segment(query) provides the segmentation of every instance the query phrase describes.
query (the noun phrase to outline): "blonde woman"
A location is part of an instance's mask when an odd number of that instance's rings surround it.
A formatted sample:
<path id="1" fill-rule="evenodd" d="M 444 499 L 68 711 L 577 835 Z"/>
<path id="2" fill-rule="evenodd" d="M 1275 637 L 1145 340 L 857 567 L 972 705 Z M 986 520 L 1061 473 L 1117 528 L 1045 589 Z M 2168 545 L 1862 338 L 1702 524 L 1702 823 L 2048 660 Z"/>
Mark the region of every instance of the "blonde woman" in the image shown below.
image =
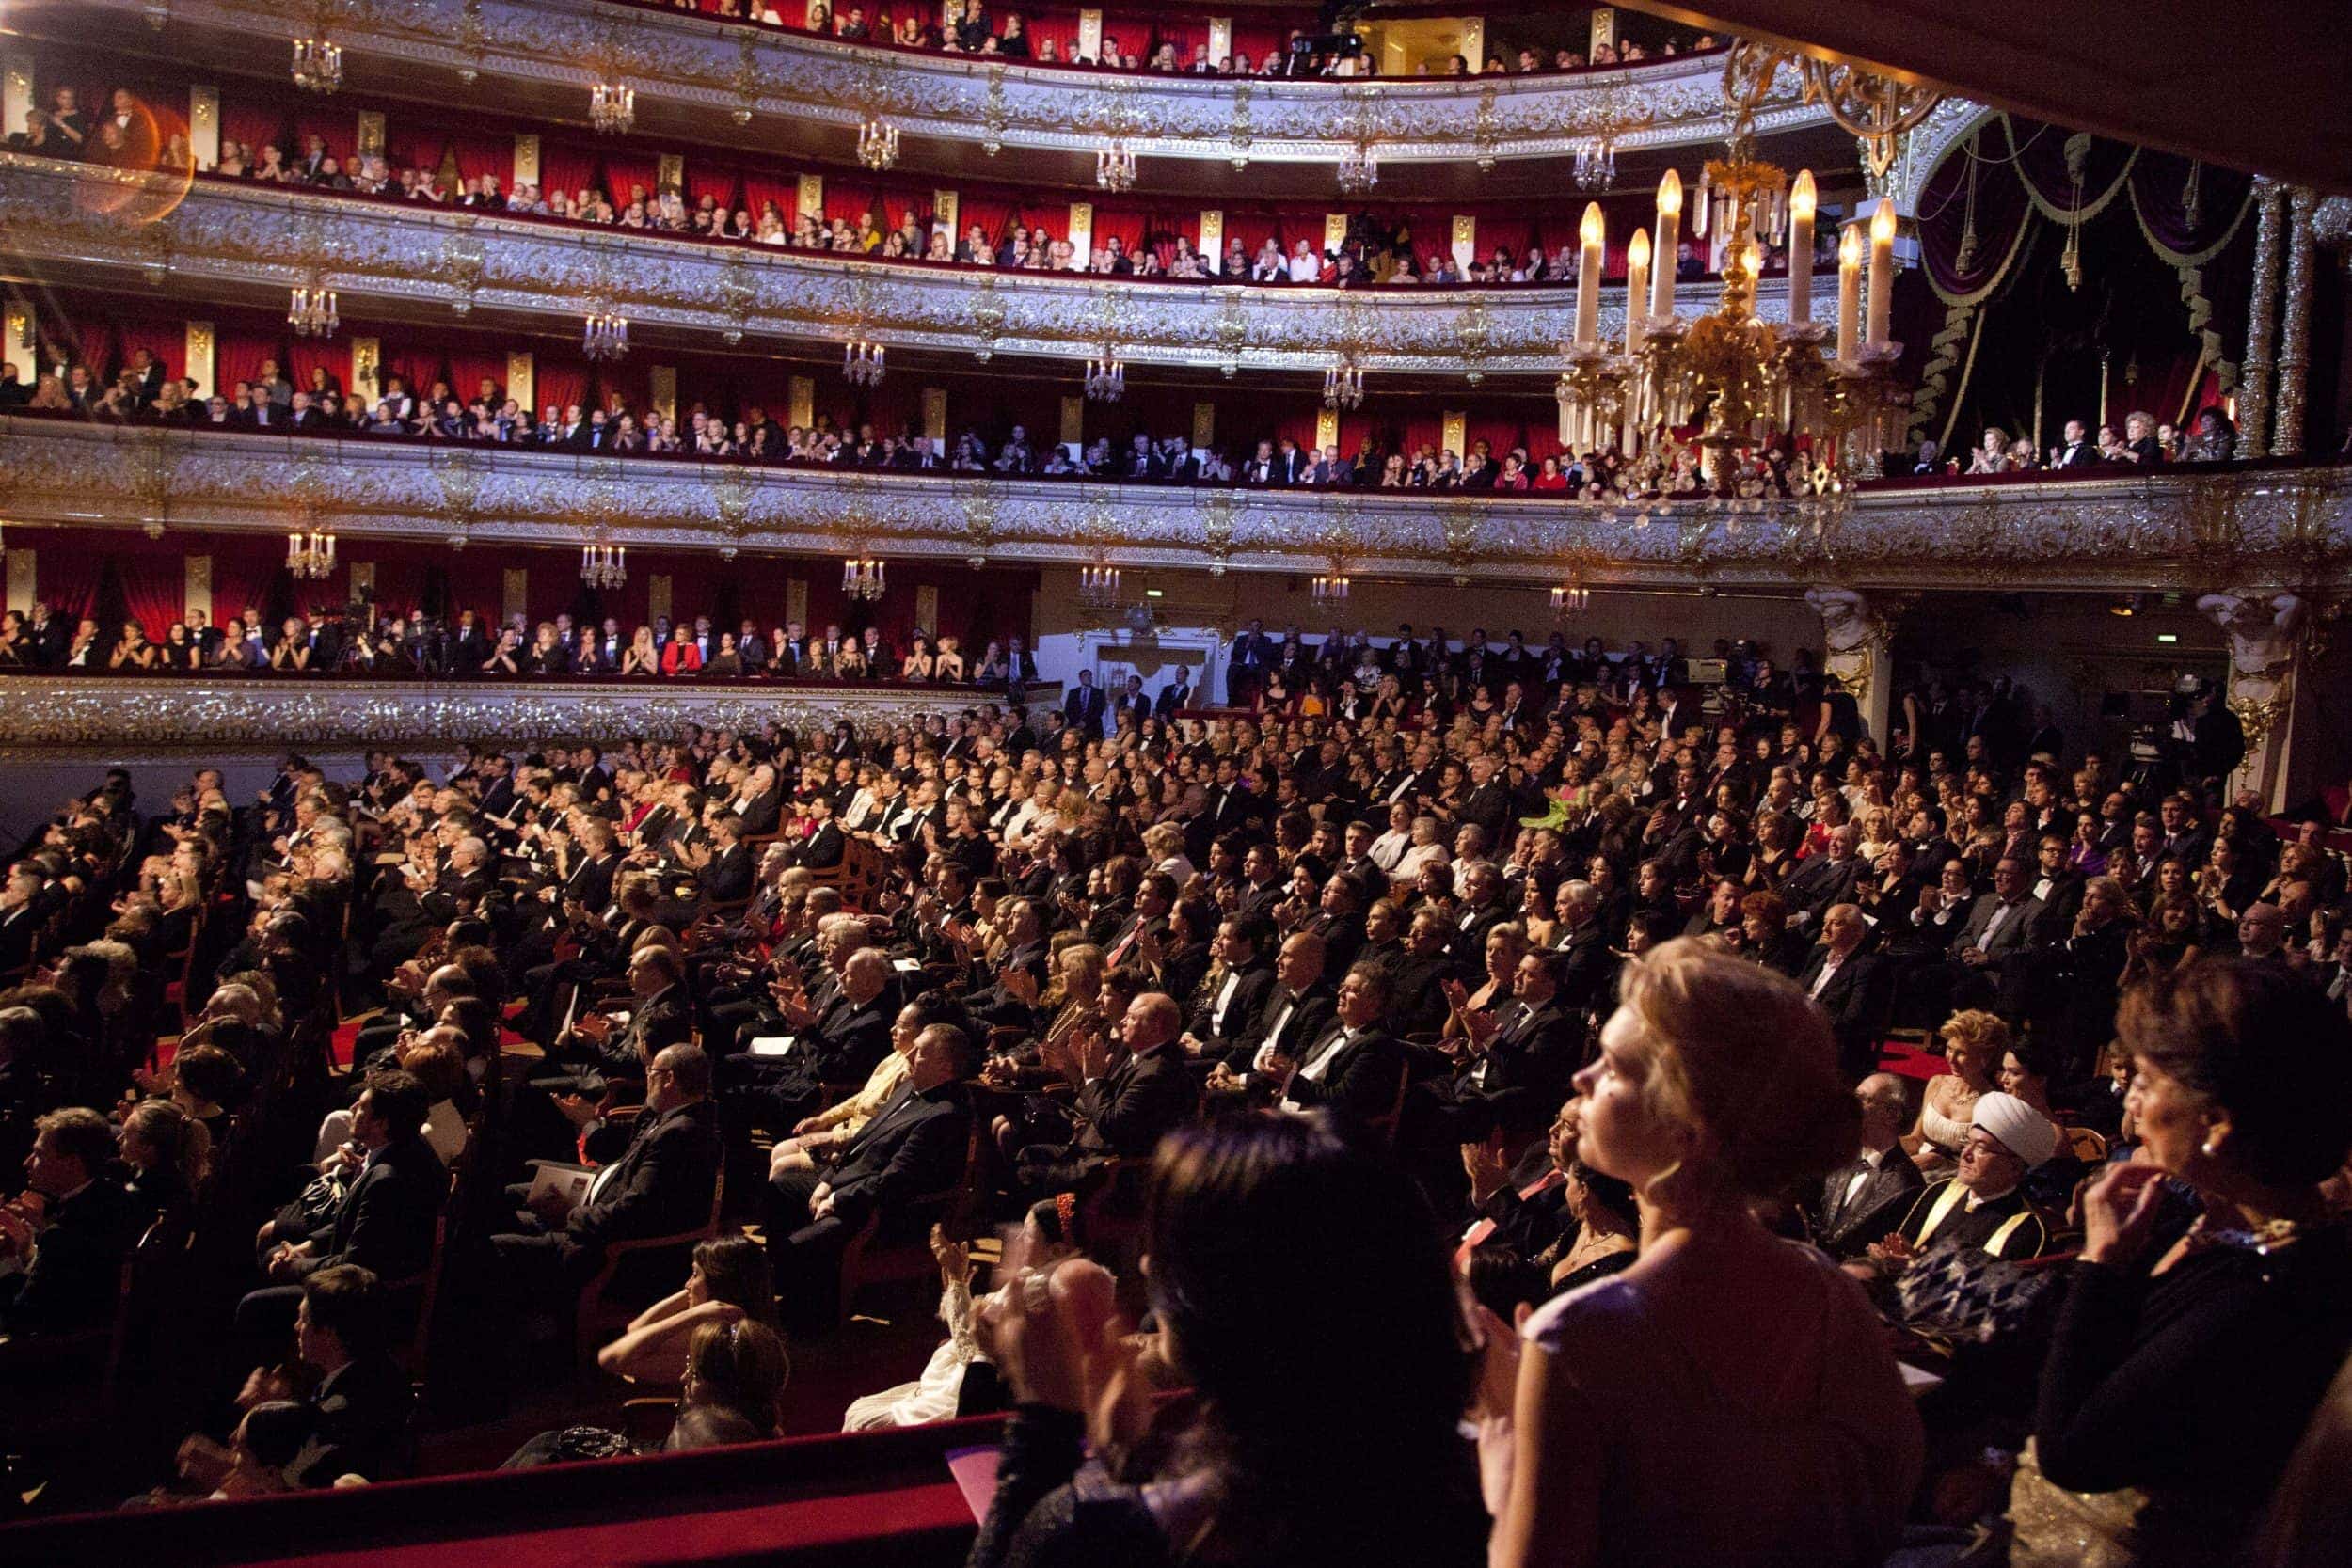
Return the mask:
<path id="1" fill-rule="evenodd" d="M 1995 1087 L 1994 1076 L 2011 1043 L 2010 1028 L 1998 1016 L 1981 1009 L 1966 1009 L 1953 1014 L 1941 1028 L 1948 1070 L 1930 1080 L 1923 1094 L 1919 1115 L 1913 1132 L 1901 1142 L 1930 1181 L 1956 1172 L 1959 1154 L 1972 1125 L 1975 1101 Z"/>
<path id="2" fill-rule="evenodd" d="M 660 654 L 655 642 L 651 626 L 640 625 L 635 630 L 628 647 L 624 651 L 618 672 L 623 676 L 653 676 L 660 673 Z"/>
<path id="3" fill-rule="evenodd" d="M 1142 832 L 1142 842 L 1152 869 L 1175 878 L 1181 891 L 1197 874 L 1197 868 L 1189 858 L 1182 827 L 1174 821 L 1155 823 Z"/>
<path id="4" fill-rule="evenodd" d="M 950 635 L 941 635 L 934 657 L 933 678 L 944 683 L 962 683 L 966 677 L 966 662 L 960 649 L 959 639 Z"/>
<path id="5" fill-rule="evenodd" d="M 1838 1568 L 1876 1565 L 1894 1544 L 1922 1465 L 1921 1425 L 1863 1291 L 1815 1250 L 1773 1237 L 1751 1214 L 1750 1204 L 1851 1157 L 1860 1113 L 1837 1073 L 1826 1017 L 1791 981 L 1742 959 L 1680 938 L 1633 958 L 1624 972 L 1621 1004 L 1601 1033 L 1601 1057 L 1575 1079 L 1584 1101 L 1575 1154 L 1583 1164 L 1632 1185 L 1639 1213 L 1639 1259 L 1629 1267 L 1569 1291 L 1522 1319 L 1519 1335 L 1482 1309 L 1486 1361 L 1477 1400 L 1482 1471 L 1496 1522 L 1487 1560 L 1497 1568 L 1606 1563 L 1621 1568 L 1706 1563 L 1721 1568 L 1798 1562 Z M 1737 1485 L 1692 1488 L 1692 1475 L 1736 1476 Z"/>

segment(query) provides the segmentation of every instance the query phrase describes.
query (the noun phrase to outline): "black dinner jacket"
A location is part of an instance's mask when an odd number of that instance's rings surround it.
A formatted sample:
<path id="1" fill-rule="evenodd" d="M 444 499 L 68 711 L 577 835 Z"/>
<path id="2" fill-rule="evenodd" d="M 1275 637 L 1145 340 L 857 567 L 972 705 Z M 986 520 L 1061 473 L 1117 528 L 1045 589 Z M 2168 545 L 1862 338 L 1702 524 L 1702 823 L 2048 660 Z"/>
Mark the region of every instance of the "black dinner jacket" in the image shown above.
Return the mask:
<path id="1" fill-rule="evenodd" d="M 1816 1208 L 1815 1239 L 1821 1249 L 1839 1259 L 1853 1258 L 1894 1229 L 1925 1182 L 1917 1165 L 1899 1146 L 1889 1149 L 1878 1166 L 1848 1198 L 1847 1190 L 1856 1173 L 1866 1167 L 1860 1156 L 1836 1168 L 1825 1177 Z"/>

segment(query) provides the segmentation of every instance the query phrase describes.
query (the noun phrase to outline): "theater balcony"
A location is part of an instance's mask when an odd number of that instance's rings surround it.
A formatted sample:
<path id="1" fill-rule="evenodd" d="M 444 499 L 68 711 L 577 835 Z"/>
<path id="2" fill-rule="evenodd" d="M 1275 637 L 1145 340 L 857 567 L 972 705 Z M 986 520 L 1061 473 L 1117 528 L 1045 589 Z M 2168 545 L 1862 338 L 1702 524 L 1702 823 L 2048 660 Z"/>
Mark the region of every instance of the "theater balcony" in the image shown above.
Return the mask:
<path id="1" fill-rule="evenodd" d="M 1322 574 L 1539 590 L 1562 582 L 1709 592 L 1837 583 L 1858 589 L 1978 590 L 2008 583 L 2054 592 L 2202 592 L 2236 581 L 2283 582 L 2324 593 L 2352 587 L 2352 468 L 2280 462 L 1978 480 L 1937 478 L 1882 482 L 1827 499 L 1668 499 L 1619 504 L 1536 495 L 1309 487 L 1268 489 L 721 463 L 379 440 L 179 431 L 20 417 L 0 420 L 0 501 L 9 521 L 9 551 L 60 547 L 119 529 L 278 535 L 318 529 L 388 550 L 499 546 L 578 548 L 589 539 L 649 550 L 839 557 L 861 547 L 884 558 L 993 566 L 1083 566 L 1113 549 L 1127 570 Z"/>
<path id="2" fill-rule="evenodd" d="M 1376 81 L 1219 77 L 1067 69 L 848 42 L 805 32 L 606 0 L 469 0 L 463 5 L 420 3 L 336 8 L 327 28 L 349 82 L 579 120 L 599 83 L 628 87 L 641 126 L 691 139 L 816 148 L 846 160 L 864 120 L 884 117 L 940 159 L 977 172 L 1008 148 L 1023 153 L 1025 178 L 1090 180 L 1096 152 L 1116 138 L 1150 164 L 1163 188 L 1222 181 L 1232 169 L 1328 191 L 1331 165 L 1358 142 L 1375 143 L 1384 170 L 1424 166 L 1442 181 L 1571 157 L 1585 128 L 1606 113 L 1628 122 L 1618 146 L 1629 159 L 1720 141 L 1729 125 L 1719 89 L 1722 57 L 1709 52 L 1609 70 Z M 290 55 L 294 40 L 318 30 L 314 8 L 290 9 L 251 0 L 48 0 L 13 8 L 12 24 L 27 33 L 230 69 L 251 69 L 257 49 Z M 1767 135 L 1830 130 L 1826 111 L 1803 103 L 1792 83 L 1759 110 L 1756 129 Z"/>
<path id="3" fill-rule="evenodd" d="M 1082 359 L 1110 340 L 1132 363 L 1317 372 L 1344 355 L 1370 372 L 1477 380 L 1490 374 L 1554 375 L 1575 312 L 1573 288 L 1526 287 L 1373 291 L 1298 287 L 1271 290 L 900 263 L 498 216 L 455 209 L 217 181 L 126 172 L 0 152 L 0 266 L 10 278 L 54 288 L 109 285 L 193 302 L 278 306 L 295 286 L 336 290 L 345 312 L 445 324 L 451 315 L 543 332 L 576 325 L 596 300 L 628 317 L 632 332 L 839 344 L 855 329 L 882 341 L 895 356 L 912 349 L 988 359 L 999 353 Z M 1677 309 L 1696 316 L 1721 291 L 1703 279 L 1677 286 Z M 1786 320 L 1787 279 L 1775 277 L 1760 289 L 1759 314 Z M 1600 320 L 1621 331 L 1625 292 L 1622 282 L 1607 287 Z M 1816 297 L 1835 290 L 1832 273 L 1817 281 Z"/>

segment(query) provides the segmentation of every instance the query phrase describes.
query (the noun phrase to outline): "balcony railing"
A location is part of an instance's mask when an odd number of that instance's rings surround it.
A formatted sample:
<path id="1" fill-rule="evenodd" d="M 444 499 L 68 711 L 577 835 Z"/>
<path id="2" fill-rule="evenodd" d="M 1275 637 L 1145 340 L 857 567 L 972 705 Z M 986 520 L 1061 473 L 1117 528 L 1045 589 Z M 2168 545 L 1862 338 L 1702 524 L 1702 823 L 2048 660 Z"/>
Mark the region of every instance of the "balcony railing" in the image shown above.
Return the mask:
<path id="1" fill-rule="evenodd" d="M 596 297 L 638 327 L 840 342 L 855 325 L 891 349 L 1083 357 L 1111 340 L 1130 363 L 1320 372 L 1344 354 L 1370 372 L 1430 375 L 1557 374 L 1562 342 L 1573 330 L 1574 289 L 1527 285 L 1475 290 L 1250 288 L 906 263 L 657 234 L 225 181 L 132 173 L 0 152 L 0 248 L 14 274 L 56 286 L 88 283 L 97 268 L 136 273 L 146 285 L 211 300 L 226 286 L 335 289 L 347 314 L 488 309 L 575 326 Z M 1693 281 L 1677 291 L 1680 310 L 1695 316 L 1715 305 L 1719 285 Z M 1757 310 L 1768 319 L 1786 319 L 1786 278 L 1765 282 Z M 1622 329 L 1623 285 L 1604 291 L 1603 329 Z"/>
<path id="2" fill-rule="evenodd" d="M 1588 585 L 1984 587 L 1998 582 L 2106 592 L 2271 585 L 2334 594 L 2352 587 L 2352 467 L 2272 464 L 2101 472 L 2086 478 L 1867 488 L 1836 506 L 1788 502 L 1602 504 L 1536 495 L 1348 489 L 1248 489 L 731 464 L 141 427 L 0 418 L 0 507 L 12 530 L 35 526 L 274 532 L 319 527 L 354 538 L 579 546 L 586 534 L 633 547 L 838 555 L 859 546 L 882 555 L 1078 566 L 1109 553 L 1121 567 L 1324 572 L 1336 557 L 1355 576 L 1548 586 L 1575 560 Z"/>
<path id="3" fill-rule="evenodd" d="M 613 80 L 685 117 L 707 116 L 709 134 L 771 116 L 850 129 L 879 114 L 907 135 L 978 145 L 990 156 L 1006 147 L 1090 153 L 1117 135 L 1141 157 L 1214 161 L 1331 163 L 1368 132 L 1384 165 L 1565 157 L 1605 103 L 1639 125 L 1618 138 L 1622 153 L 1719 142 L 1728 130 L 1717 55 L 1692 55 L 1614 70 L 1375 82 L 1239 78 L 1087 71 L 872 46 L 670 10 L 562 0 L 467 0 L 467 4 L 409 3 L 337 8 L 328 34 L 353 62 L 448 73 L 516 92 L 576 87 L 583 112 L 594 85 Z M 28 31 L 85 38 L 92 10 L 236 39 L 245 50 L 273 49 L 318 30 L 318 8 L 256 0 L 47 0 L 16 22 Z M 1825 110 L 1804 104 L 1790 80 L 1756 117 L 1764 135 L 1829 125 Z"/>

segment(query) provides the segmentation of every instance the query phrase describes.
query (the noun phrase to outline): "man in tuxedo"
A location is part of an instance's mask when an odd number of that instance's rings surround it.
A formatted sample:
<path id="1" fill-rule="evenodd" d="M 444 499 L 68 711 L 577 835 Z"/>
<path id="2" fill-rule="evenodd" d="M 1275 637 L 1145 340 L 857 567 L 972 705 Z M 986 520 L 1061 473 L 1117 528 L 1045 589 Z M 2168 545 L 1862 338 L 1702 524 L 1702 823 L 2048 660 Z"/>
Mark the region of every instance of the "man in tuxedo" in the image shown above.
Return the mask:
<path id="1" fill-rule="evenodd" d="M 1327 943 L 1316 933 L 1303 931 L 1291 935 L 1282 944 L 1275 965 L 1276 987 L 1272 988 L 1253 1026 L 1211 1070 L 1210 1088 L 1236 1091 L 1247 1086 L 1251 1073 L 1265 1074 L 1276 1056 L 1296 1060 L 1308 1044 L 1319 1038 L 1328 1025 L 1336 1006 L 1335 990 L 1324 981 Z"/>
<path id="2" fill-rule="evenodd" d="M 2097 446 L 2090 440 L 2083 423 L 2077 420 L 2068 420 L 2063 426 L 2063 443 L 2053 451 L 2050 467 L 2056 468 L 2090 467 L 2097 466 L 2101 460 Z"/>
<path id="3" fill-rule="evenodd" d="M 830 870 L 839 865 L 846 851 L 846 836 L 834 818 L 831 799 L 821 792 L 812 796 L 804 808 L 810 815 L 812 824 L 799 846 L 792 852 L 792 864 L 813 871 Z"/>
<path id="4" fill-rule="evenodd" d="M 1080 670 L 1077 675 L 1077 683 L 1065 699 L 1063 711 L 1066 721 L 1086 738 L 1098 739 L 1102 736 L 1107 707 L 1104 693 L 1095 686 L 1092 670 Z"/>
<path id="5" fill-rule="evenodd" d="M 1039 1196 L 1072 1190 L 1110 1159 L 1147 1157 L 1166 1132 L 1192 1118 L 1199 1107 L 1199 1093 L 1178 1041 L 1183 1014 L 1173 996 L 1149 990 L 1137 995 L 1119 1021 L 1118 1030 L 1128 1055 L 1113 1066 L 1108 1039 L 1099 1030 L 1080 1033 L 1048 1054 L 1075 1088 L 1075 1139 L 1063 1145 L 1035 1145 L 1020 1149 L 1018 1178 L 1022 1187 Z"/>
<path id="6" fill-rule="evenodd" d="M 1851 902 L 1863 867 L 1857 852 L 1861 838 L 1860 825 L 1848 822 L 1831 832 L 1827 852 L 1803 860 L 1779 889 L 1780 896 L 1801 928 L 1818 928 L 1831 906 Z"/>
<path id="7" fill-rule="evenodd" d="M 1564 954 L 1537 949 L 1525 954 L 1516 974 L 1514 998 L 1505 1007 L 1464 1013 L 1472 1060 L 1454 1080 L 1457 1101 L 1466 1093 L 1489 1096 L 1507 1088 L 1526 1088 L 1546 1104 L 1556 1104 L 1568 1094 L 1568 1085 L 1585 1053 L 1583 1023 L 1561 1006 L 1560 979 L 1566 966 Z"/>
<path id="8" fill-rule="evenodd" d="M 1164 686 L 1152 703 L 1152 712 L 1165 721 L 1171 719 L 1178 713 L 1193 705 L 1194 694 L 1188 667 L 1180 665 L 1174 668 L 1170 680 Z"/>
<path id="9" fill-rule="evenodd" d="M 1616 959 L 1608 948 L 1606 929 L 1600 918 L 1600 893 L 1588 881 L 1573 880 L 1562 883 L 1553 904 L 1561 931 L 1554 946 L 1565 958 L 1558 980 L 1560 1005 L 1570 1013 L 1589 1015 L 1605 1005 L 1616 974 Z"/>
<path id="10" fill-rule="evenodd" d="M 591 1015 L 558 1037 L 549 1054 L 555 1060 L 577 1067 L 580 1070 L 533 1078 L 534 1085 L 555 1091 L 580 1093 L 601 1088 L 604 1080 L 614 1077 L 635 1080 L 654 1055 L 670 1045 L 686 1043 L 691 1038 L 692 1016 L 682 988 L 682 962 L 675 948 L 645 944 L 629 955 L 626 976 L 636 1004 L 627 1023 L 616 1030 L 601 1028 L 603 1019 Z"/>
<path id="11" fill-rule="evenodd" d="M 1870 930 L 1858 905 L 1840 903 L 1831 906 L 1822 918 L 1822 940 L 1799 975 L 1798 983 L 1828 1014 L 1842 1069 L 1855 1078 L 1869 1073 L 1878 1063 L 1880 1040 L 1891 1006 L 1891 974 L 1879 956 L 1860 950 Z"/>
<path id="12" fill-rule="evenodd" d="M 545 1196 L 528 1211 L 518 1212 L 516 1230 L 490 1238 L 502 1284 L 517 1303 L 542 1303 L 552 1291 L 581 1288 L 600 1269 L 609 1243 L 688 1232 L 708 1222 L 721 1163 L 721 1146 L 710 1094 L 709 1056 L 692 1045 L 674 1044 L 658 1053 L 646 1069 L 644 1104 L 625 1152 L 597 1172 L 582 1202 L 571 1206 L 559 1195 Z M 528 1189 L 508 1189 L 520 1202 Z"/>
<path id="13" fill-rule="evenodd" d="M 301 1281 L 327 1267 L 352 1265 L 366 1268 L 386 1283 L 420 1277 L 429 1265 L 437 1219 L 449 1191 L 448 1172 L 422 1134 L 429 1108 L 428 1094 L 416 1077 L 402 1069 L 373 1072 L 352 1108 L 352 1135 L 364 1156 L 331 1218 L 307 1229 L 274 1220 L 263 1226 L 257 1240 L 264 1273 L 273 1285 L 246 1294 L 236 1308 L 236 1329 L 248 1338 L 276 1339 L 292 1324 L 301 1295 Z"/>
<path id="14" fill-rule="evenodd" d="M 1333 1023 L 1297 1057 L 1270 1056 L 1268 1075 L 1281 1085 L 1280 1106 L 1292 1112 L 1325 1104 L 1356 1120 L 1370 1121 L 1389 1117 L 1397 1107 L 1406 1071 L 1404 1045 L 1380 1025 L 1391 1000 L 1391 983 L 1387 972 L 1374 964 L 1358 964 L 1339 985 Z"/>
<path id="15" fill-rule="evenodd" d="M 1182 1040 L 1187 1051 L 1201 1056 L 1229 1056 L 1248 1037 L 1277 983 L 1275 972 L 1261 957 L 1271 940 L 1271 929 L 1262 922 L 1231 917 L 1220 924 L 1213 942 L 1212 956 L 1225 966 L 1225 976 L 1214 992 L 1197 1007 L 1188 1022 Z"/>
<path id="16" fill-rule="evenodd" d="M 809 1329 L 830 1323 L 836 1312 L 840 1254 L 869 1219 L 878 1219 L 878 1235 L 902 1240 L 930 1219 L 914 1201 L 942 1193 L 962 1177 L 969 1153 L 971 1109 L 961 1083 L 971 1070 L 974 1049 L 962 1029 L 935 1023 L 917 1036 L 908 1053 L 906 1078 L 893 1098 L 845 1146 L 826 1171 L 788 1169 L 771 1177 L 767 1196 L 767 1235 L 780 1300 L 792 1325 Z"/>
<path id="17" fill-rule="evenodd" d="M 1227 666 L 1227 701 L 1229 705 L 1243 706 L 1252 700 L 1264 682 L 1274 656 L 1275 643 L 1265 633 L 1261 620 L 1252 619 L 1233 641 Z"/>
<path id="18" fill-rule="evenodd" d="M 1505 831 L 1510 816 L 1510 793 L 1499 774 L 1495 756 L 1484 753 L 1471 758 L 1470 766 L 1470 788 L 1455 815 L 1458 821 L 1476 823 L 1484 832 L 1486 845 L 1507 844 Z"/>
<path id="19" fill-rule="evenodd" d="M 0 1209 L 0 1246 L 20 1267 L 0 1281 L 0 1328 L 12 1336 L 60 1334 L 104 1327 L 111 1322 L 119 1288 L 121 1260 L 137 1239 L 140 1220 L 123 1185 L 111 1175 L 117 1150 L 114 1130 L 98 1112 L 79 1107 L 56 1110 L 34 1119 L 35 1138 L 25 1164 L 27 1190 L 42 1199 L 39 1227 L 17 1208 Z"/>
<path id="20" fill-rule="evenodd" d="M 1827 1175 L 1812 1214 L 1815 1243 L 1833 1257 L 1843 1259 L 1856 1257 L 1893 1230 L 1925 1182 L 1918 1167 L 1899 1144 L 1908 1116 L 1903 1081 L 1890 1073 L 1871 1073 L 1854 1090 L 1861 1112 L 1860 1146 L 1857 1156 Z"/>

